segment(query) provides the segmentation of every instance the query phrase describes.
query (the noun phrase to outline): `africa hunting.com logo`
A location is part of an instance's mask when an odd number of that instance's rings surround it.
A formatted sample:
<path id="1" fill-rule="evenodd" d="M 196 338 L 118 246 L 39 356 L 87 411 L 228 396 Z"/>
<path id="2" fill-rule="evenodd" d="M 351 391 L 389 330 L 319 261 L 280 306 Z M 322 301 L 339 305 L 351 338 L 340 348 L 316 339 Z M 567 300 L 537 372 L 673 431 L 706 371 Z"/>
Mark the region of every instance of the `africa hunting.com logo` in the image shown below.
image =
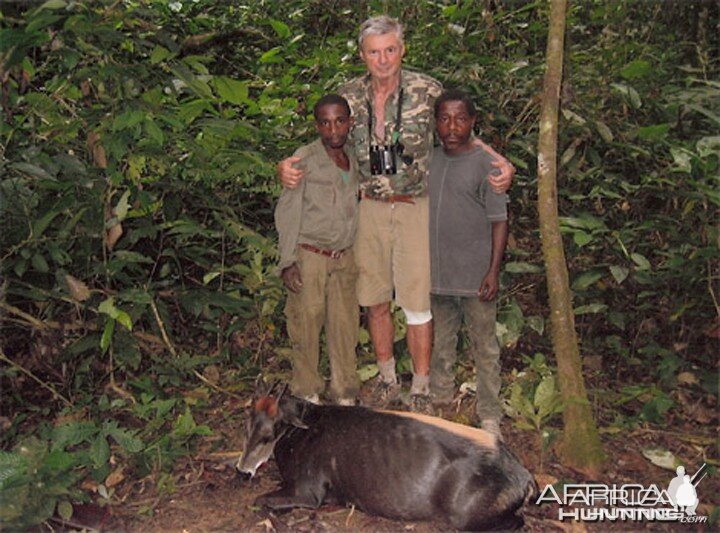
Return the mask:
<path id="1" fill-rule="evenodd" d="M 609 485 L 603 484 L 564 484 L 559 494 L 553 485 L 546 485 L 536 502 L 537 505 L 554 502 L 560 505 L 558 519 L 594 522 L 601 521 L 675 521 L 685 523 L 705 523 L 709 517 L 694 514 L 699 503 L 696 487 L 706 475 L 704 463 L 692 477 L 686 474 L 683 466 L 676 467 L 677 476 L 670 481 L 668 488 L 664 490 L 655 485 L 645 486 L 638 484 Z"/>

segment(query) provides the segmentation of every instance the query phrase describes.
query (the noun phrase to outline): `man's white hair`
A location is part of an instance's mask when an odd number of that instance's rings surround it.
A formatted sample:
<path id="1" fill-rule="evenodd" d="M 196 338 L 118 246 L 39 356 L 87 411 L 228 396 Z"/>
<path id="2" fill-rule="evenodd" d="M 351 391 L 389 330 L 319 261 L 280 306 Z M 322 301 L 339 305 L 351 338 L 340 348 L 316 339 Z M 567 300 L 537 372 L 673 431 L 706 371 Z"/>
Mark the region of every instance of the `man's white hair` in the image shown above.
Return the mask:
<path id="1" fill-rule="evenodd" d="M 386 15 L 380 15 L 369 19 L 364 22 L 360 29 L 358 41 L 361 50 L 365 38 L 371 35 L 384 35 L 390 33 L 395 33 L 400 43 L 403 44 L 403 28 L 399 21 Z"/>

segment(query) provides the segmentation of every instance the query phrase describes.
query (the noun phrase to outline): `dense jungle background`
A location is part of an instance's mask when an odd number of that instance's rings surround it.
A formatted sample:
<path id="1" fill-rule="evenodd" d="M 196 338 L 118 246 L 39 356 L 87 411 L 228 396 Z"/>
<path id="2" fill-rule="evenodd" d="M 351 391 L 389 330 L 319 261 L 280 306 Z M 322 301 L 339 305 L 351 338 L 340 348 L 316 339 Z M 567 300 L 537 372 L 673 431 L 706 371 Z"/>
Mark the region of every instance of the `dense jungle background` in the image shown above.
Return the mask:
<path id="1" fill-rule="evenodd" d="M 510 192 L 511 238 L 505 261 L 497 327 L 502 346 L 506 439 L 542 485 L 584 479 L 558 462 L 553 447 L 562 428 L 552 347 L 546 325 L 549 313 L 536 210 L 538 121 L 549 17 L 548 1 L 212 0 L 0 1 L 0 344 L 0 527 L 7 530 L 84 528 L 130 530 L 324 530 L 351 529 L 438 531 L 441 525 L 393 523 L 338 508 L 270 515 L 250 506 L 255 495 L 274 486 L 272 469 L 252 482 L 238 479 L 228 461 L 242 450 L 243 417 L 259 375 L 267 383 L 290 375 L 283 312 L 284 293 L 274 270 L 277 254 L 272 211 L 280 190 L 274 164 L 314 136 L 309 111 L 321 95 L 365 70 L 357 55 L 356 33 L 363 19 L 386 11 L 406 24 L 406 65 L 471 92 L 479 109 L 480 134 L 519 169 Z M 581 0 L 569 3 L 560 125 L 558 195 L 586 383 L 608 459 L 603 483 L 640 482 L 665 486 L 680 463 L 692 474 L 706 462 L 710 475 L 698 486 L 699 514 L 718 521 L 718 354 L 720 331 L 718 228 L 720 144 L 719 8 L 715 0 Z M 473 370 L 467 359 L 459 367 L 455 420 L 470 422 Z M 551 506 L 532 507 L 525 518 L 530 530 L 567 530 Z M 359 371 L 364 381 L 377 373 L 367 332 L 362 330 Z M 397 313 L 399 369 L 409 377 L 402 319 Z"/>

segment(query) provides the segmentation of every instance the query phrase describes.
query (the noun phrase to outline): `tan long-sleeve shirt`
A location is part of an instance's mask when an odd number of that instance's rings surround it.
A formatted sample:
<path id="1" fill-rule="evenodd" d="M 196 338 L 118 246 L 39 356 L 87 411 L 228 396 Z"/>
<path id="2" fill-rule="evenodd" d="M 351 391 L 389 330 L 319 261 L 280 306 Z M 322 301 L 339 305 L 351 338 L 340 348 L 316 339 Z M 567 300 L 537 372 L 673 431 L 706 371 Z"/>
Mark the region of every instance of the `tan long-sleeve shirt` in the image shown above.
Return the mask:
<path id="1" fill-rule="evenodd" d="M 298 149 L 294 155 L 302 158 L 300 165 L 304 170 L 305 176 L 296 189 L 284 188 L 275 210 L 275 221 L 279 236 L 280 262 L 278 266 L 279 272 L 296 262 L 298 245 L 303 243 L 330 250 L 343 250 L 353 245 L 357 229 L 358 203 L 358 167 L 354 157 L 350 156 L 350 170 L 343 177 L 343 172 L 328 155 L 320 139 Z"/>

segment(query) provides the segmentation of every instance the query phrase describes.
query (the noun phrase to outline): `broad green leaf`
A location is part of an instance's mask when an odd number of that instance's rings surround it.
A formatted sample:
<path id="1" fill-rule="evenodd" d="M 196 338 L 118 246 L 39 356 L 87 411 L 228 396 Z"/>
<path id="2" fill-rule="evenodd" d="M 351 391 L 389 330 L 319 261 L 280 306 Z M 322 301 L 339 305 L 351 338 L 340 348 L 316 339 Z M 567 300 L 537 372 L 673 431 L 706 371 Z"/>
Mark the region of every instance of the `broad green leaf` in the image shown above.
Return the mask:
<path id="1" fill-rule="evenodd" d="M 34 221 L 32 228 L 32 236 L 36 238 L 40 237 L 44 232 L 53 220 L 61 211 L 56 210 L 54 211 L 50 211 L 44 215 L 40 218 Z"/>
<path id="2" fill-rule="evenodd" d="M 150 56 L 150 64 L 156 64 L 161 62 L 173 55 L 169 50 L 162 46 L 158 45 L 154 49 Z"/>
<path id="3" fill-rule="evenodd" d="M 651 265 L 647 258 L 641 254 L 637 253 L 631 253 L 630 256 L 633 261 L 637 266 L 639 270 L 651 270 Z"/>
<path id="4" fill-rule="evenodd" d="M 177 64 L 176 67 L 171 70 L 185 85 L 189 89 L 198 96 L 209 101 L 213 100 L 214 98 L 212 91 L 205 78 L 210 79 L 207 75 L 202 77 L 196 75 L 187 68 Z M 190 63 L 191 58 L 187 57 L 182 60 Z"/>
<path id="5" fill-rule="evenodd" d="M 534 397 L 534 404 L 537 409 L 538 416 L 541 421 L 545 419 L 557 410 L 558 402 L 558 393 L 555 386 L 555 378 L 551 375 L 545 376 L 537 387 Z"/>
<path id="6" fill-rule="evenodd" d="M 131 331 L 133 326 L 132 321 L 128 313 L 122 310 L 118 310 L 116 320 L 126 328 L 127 330 Z"/>
<path id="7" fill-rule="evenodd" d="M 650 126 L 642 127 L 638 129 L 638 137 L 643 140 L 655 142 L 660 141 L 666 138 L 671 126 L 670 124 L 659 124 Z"/>
<path id="8" fill-rule="evenodd" d="M 288 25 L 278 20 L 274 19 L 270 19 L 269 22 L 277 34 L 281 39 L 285 39 L 289 37 L 291 33 L 291 31 Z"/>
<path id="9" fill-rule="evenodd" d="M 118 311 L 116 307 L 115 308 L 114 297 L 109 297 L 102 302 L 98 307 L 98 311 L 111 317 L 114 318 L 117 316 Z"/>
<path id="10" fill-rule="evenodd" d="M 572 143 L 563 153 L 560 160 L 560 168 L 568 164 L 576 154 L 576 144 Z"/>
<path id="11" fill-rule="evenodd" d="M 714 154 L 720 157 L 720 136 L 708 136 L 704 137 L 697 141 L 696 146 L 697 151 L 700 156 L 704 158 Z"/>
<path id="12" fill-rule="evenodd" d="M 142 122 L 145 117 L 145 112 L 138 110 L 129 110 L 123 113 L 122 113 L 115 118 L 111 127 L 112 131 L 119 131 L 131 128 Z"/>
<path id="13" fill-rule="evenodd" d="M 33 265 L 34 269 L 41 273 L 45 273 L 49 272 L 49 266 L 44 256 L 40 253 L 37 253 L 32 256 L 31 263 Z"/>
<path id="14" fill-rule="evenodd" d="M 248 102 L 248 87 L 247 82 L 235 80 L 231 78 L 223 76 L 214 77 L 214 85 L 220 97 L 225 101 L 235 105 L 240 105 Z"/>
<path id="15" fill-rule="evenodd" d="M 585 290 L 594 284 L 602 278 L 602 272 L 595 270 L 581 273 L 573 282 L 572 285 L 573 290 Z"/>
<path id="16" fill-rule="evenodd" d="M 623 95 L 630 104 L 633 109 L 638 109 L 642 106 L 642 102 L 639 95 L 633 87 L 623 84 L 618 83 L 614 83 L 610 85 Z"/>
<path id="17" fill-rule="evenodd" d="M 114 318 L 109 318 L 106 323 L 103 332 L 102 336 L 100 340 L 100 345 L 101 353 L 106 353 L 110 345 L 113 336 L 115 324 L 116 322 Z"/>
<path id="18" fill-rule="evenodd" d="M 124 302 L 128 302 L 140 304 L 150 304 L 153 298 L 151 294 L 145 290 L 139 288 L 134 289 L 129 289 L 122 292 L 118 294 L 118 298 Z"/>
<path id="19" fill-rule="evenodd" d="M 573 233 L 573 240 L 577 246 L 581 247 L 593 241 L 592 235 L 581 230 L 574 230 Z"/>
<path id="20" fill-rule="evenodd" d="M 606 229 L 605 223 L 599 218 L 587 213 L 584 213 L 576 217 L 560 217 L 561 226 L 566 226 L 570 227 L 594 230 L 595 229 Z"/>
<path id="21" fill-rule="evenodd" d="M 39 10 L 45 9 L 54 10 L 62 9 L 67 7 L 67 2 L 64 0 L 48 0 L 40 6 Z"/>
<path id="22" fill-rule="evenodd" d="M 649 76 L 653 71 L 652 65 L 648 61 L 642 60 L 634 60 L 624 67 L 620 73 L 623 78 L 628 79 L 635 79 Z"/>
<path id="23" fill-rule="evenodd" d="M 144 123 L 145 130 L 149 138 L 153 140 L 157 144 L 162 146 L 164 144 L 165 138 L 164 134 L 162 130 L 153 119 L 147 118 Z"/>
<path id="24" fill-rule="evenodd" d="M 262 54 L 259 59 L 259 63 L 279 63 L 284 61 L 283 57 L 278 57 L 278 55 L 283 49 L 279 47 L 274 47 Z"/>
<path id="25" fill-rule="evenodd" d="M 221 272 L 215 271 L 214 272 L 210 272 L 205 274 L 203 277 L 203 284 L 206 285 L 219 276 L 220 276 Z"/>
<path id="26" fill-rule="evenodd" d="M 114 214 L 119 222 L 126 218 L 129 206 L 128 202 L 130 194 L 130 190 L 126 190 L 118 201 L 114 209 Z"/>
<path id="27" fill-rule="evenodd" d="M 627 277 L 629 273 L 629 269 L 628 268 L 616 265 L 610 265 L 609 269 L 613 277 L 618 284 L 621 284 Z"/>
<path id="28" fill-rule="evenodd" d="M 693 104 L 689 104 L 687 107 L 705 116 L 709 119 L 713 121 L 716 125 L 720 126 L 720 115 L 717 114 L 702 106 Z"/>
<path id="29" fill-rule="evenodd" d="M 29 163 L 21 162 L 17 162 L 10 165 L 10 168 L 12 168 L 26 174 L 39 179 L 50 180 L 55 180 L 55 177 L 51 175 L 44 169 L 36 165 Z"/>
<path id="30" fill-rule="evenodd" d="M 595 125 L 597 130 L 601 137 L 605 142 L 610 143 L 614 140 L 614 136 L 612 132 L 608 126 L 604 122 L 597 120 L 599 121 L 595 121 Z"/>
<path id="31" fill-rule="evenodd" d="M 357 373 L 360 380 L 363 383 L 373 378 L 379 374 L 379 369 L 376 363 L 372 363 L 370 364 L 364 365 L 357 369 Z"/>
<path id="32" fill-rule="evenodd" d="M 587 121 L 581 116 L 567 108 L 563 106 L 562 111 L 563 117 L 567 120 L 573 121 L 579 125 L 584 125 Z"/>
<path id="33" fill-rule="evenodd" d="M 146 447 L 142 440 L 136 437 L 133 431 L 115 427 L 111 427 L 107 429 L 107 434 L 113 438 L 123 449 L 126 453 L 131 454 L 137 453 L 141 451 Z"/>
<path id="34" fill-rule="evenodd" d="M 63 500 L 58 503 L 57 508 L 58 515 L 64 520 L 68 521 L 72 518 L 73 512 L 73 507 L 71 503 L 66 500 Z"/>
<path id="35" fill-rule="evenodd" d="M 24 274 L 27 270 L 28 265 L 27 260 L 23 259 L 19 259 L 21 260 L 16 261 L 13 267 L 13 270 L 15 274 L 16 274 L 18 278 L 22 278 Z"/>
<path id="36" fill-rule="evenodd" d="M 499 309 L 497 317 L 497 334 L 502 345 L 507 347 L 515 345 L 521 336 L 525 321 L 522 310 L 514 298 L 509 303 Z"/>
<path id="37" fill-rule="evenodd" d="M 190 124 L 205 111 L 211 111 L 211 106 L 206 100 L 199 99 L 188 102 L 185 102 L 181 105 L 177 116 L 186 124 Z"/>
<path id="38" fill-rule="evenodd" d="M 155 262 L 153 260 L 143 255 L 138 252 L 126 250 L 118 250 L 114 252 L 113 256 L 118 259 L 124 262 L 129 263 L 152 264 Z"/>
<path id="39" fill-rule="evenodd" d="M 534 315 L 526 317 L 527 326 L 540 335 L 544 333 L 545 321 L 543 317 L 538 315 Z"/>
<path id="40" fill-rule="evenodd" d="M 17 453 L 0 450 L 0 489 L 2 489 L 6 481 L 22 474 L 26 471 L 28 463 L 27 458 Z"/>
<path id="41" fill-rule="evenodd" d="M 90 457 L 93 462 L 95 468 L 99 468 L 107 463 L 110 457 L 110 448 L 105 435 L 99 434 L 92 443 L 89 452 Z"/>
<path id="42" fill-rule="evenodd" d="M 692 169 L 692 160 L 693 154 L 686 149 L 673 146 L 670 150 L 672 156 L 674 161 L 674 165 L 673 170 L 678 172 L 691 173 Z"/>
<path id="43" fill-rule="evenodd" d="M 54 449 L 49 452 L 44 461 L 44 465 L 52 470 L 61 471 L 67 471 L 76 465 L 76 456 L 72 453 L 59 449 Z"/>
<path id="44" fill-rule="evenodd" d="M 510 402 L 510 406 L 520 414 L 526 421 L 531 422 L 536 429 L 538 426 L 536 419 L 536 412 L 534 407 L 529 398 L 524 393 L 522 387 L 519 383 L 515 382 L 511 387 Z"/>
<path id="45" fill-rule="evenodd" d="M 591 314 L 595 314 L 600 313 L 606 311 L 608 307 L 606 304 L 598 303 L 590 303 L 592 304 L 583 305 L 578 307 L 574 309 L 574 315 Z"/>

